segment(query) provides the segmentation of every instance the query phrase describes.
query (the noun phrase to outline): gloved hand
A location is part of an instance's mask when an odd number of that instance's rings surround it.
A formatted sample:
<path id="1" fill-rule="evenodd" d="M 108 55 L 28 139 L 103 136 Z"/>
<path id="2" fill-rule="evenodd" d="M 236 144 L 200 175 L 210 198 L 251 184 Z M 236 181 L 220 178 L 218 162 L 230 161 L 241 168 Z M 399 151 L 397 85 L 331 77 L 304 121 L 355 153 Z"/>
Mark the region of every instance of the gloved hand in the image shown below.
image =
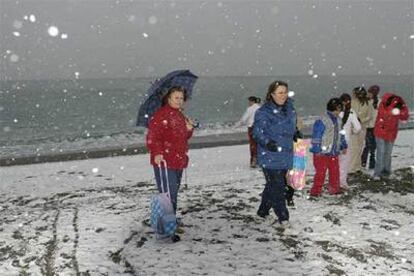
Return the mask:
<path id="1" fill-rule="evenodd" d="M 296 130 L 293 138 L 294 142 L 297 142 L 298 139 L 303 139 L 304 136 L 303 135 L 297 128 Z"/>
<path id="2" fill-rule="evenodd" d="M 278 146 L 276 142 L 271 140 L 266 144 L 266 149 L 270 151 L 274 152 L 278 151 Z"/>

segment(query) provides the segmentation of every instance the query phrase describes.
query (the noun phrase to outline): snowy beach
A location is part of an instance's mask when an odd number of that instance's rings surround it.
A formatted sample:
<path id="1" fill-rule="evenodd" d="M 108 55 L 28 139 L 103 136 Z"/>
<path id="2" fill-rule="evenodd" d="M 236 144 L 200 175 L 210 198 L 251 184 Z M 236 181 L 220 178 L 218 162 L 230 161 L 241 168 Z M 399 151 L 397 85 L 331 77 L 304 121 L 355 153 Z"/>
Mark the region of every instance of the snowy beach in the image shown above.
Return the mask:
<path id="1" fill-rule="evenodd" d="M 0 167 L 0 208 L 1 212 L 0 235 L 0 275 L 381 275 L 413 275 L 414 271 L 414 206 L 414 190 L 413 183 L 414 153 L 411 140 L 414 130 L 401 131 L 394 147 L 393 159 L 394 175 L 388 180 L 373 182 L 365 174 L 352 177 L 349 182 L 352 190 L 340 196 L 325 195 L 315 201 L 309 200 L 306 194 L 312 180 L 313 170 L 311 163 L 306 190 L 295 193 L 296 209 L 290 209 L 292 227 L 281 231 L 273 224 L 275 217 L 265 220 L 258 218 L 256 213 L 264 183 L 262 172 L 248 168 L 248 145 L 243 145 L 196 149 L 190 151 L 190 164 L 179 195 L 179 215 L 182 219 L 185 231 L 180 242 L 175 244 L 155 240 L 152 230 L 144 222 L 149 216 L 149 199 L 156 191 L 152 172 L 147 154 L 119 157 L 5 167 Z"/>

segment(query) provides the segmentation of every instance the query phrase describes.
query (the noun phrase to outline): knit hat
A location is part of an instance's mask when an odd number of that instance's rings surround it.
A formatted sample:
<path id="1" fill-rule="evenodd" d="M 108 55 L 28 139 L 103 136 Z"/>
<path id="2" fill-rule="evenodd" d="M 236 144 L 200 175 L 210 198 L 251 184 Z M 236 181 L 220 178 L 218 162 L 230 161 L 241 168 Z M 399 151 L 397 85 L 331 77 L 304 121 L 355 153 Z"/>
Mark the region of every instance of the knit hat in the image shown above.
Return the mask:
<path id="1" fill-rule="evenodd" d="M 331 112 L 332 112 L 338 109 L 339 106 L 342 111 L 343 104 L 342 106 L 342 101 L 338 98 L 332 98 L 328 101 L 327 106 L 327 110 Z"/>
<path id="2" fill-rule="evenodd" d="M 378 85 L 373 85 L 369 87 L 368 92 L 374 94 L 372 95 L 377 96 L 379 94 L 380 88 Z"/>

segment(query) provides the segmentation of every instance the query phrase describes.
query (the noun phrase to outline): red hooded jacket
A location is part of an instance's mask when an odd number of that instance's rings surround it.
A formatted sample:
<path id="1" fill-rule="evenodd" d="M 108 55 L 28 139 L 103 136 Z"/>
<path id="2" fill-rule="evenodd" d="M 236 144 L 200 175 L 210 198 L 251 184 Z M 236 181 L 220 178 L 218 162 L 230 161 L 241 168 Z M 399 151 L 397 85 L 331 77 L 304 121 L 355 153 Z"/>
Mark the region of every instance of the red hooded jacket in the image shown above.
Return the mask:
<path id="1" fill-rule="evenodd" d="M 407 106 L 402 98 L 394 94 L 390 93 L 385 93 L 382 98 L 380 103 L 378 107 L 378 112 L 375 124 L 374 131 L 375 136 L 389 142 L 394 142 L 396 139 L 398 131 L 398 126 L 399 120 L 407 121 L 409 117 L 409 111 Z M 394 108 L 398 114 L 393 114 Z M 399 113 L 397 112 L 399 108 Z M 394 97 L 393 99 L 390 97 Z"/>
<path id="2" fill-rule="evenodd" d="M 154 157 L 159 154 L 162 154 L 167 163 L 167 167 L 171 169 L 183 169 L 187 167 L 189 158 L 188 157 L 188 141 L 193 134 L 193 130 L 188 130 L 186 126 L 186 121 L 184 116 L 180 110 L 171 107 L 170 105 L 166 104 L 155 112 L 149 123 L 148 131 L 146 139 L 147 147 L 150 153 L 150 163 L 155 166 Z"/>

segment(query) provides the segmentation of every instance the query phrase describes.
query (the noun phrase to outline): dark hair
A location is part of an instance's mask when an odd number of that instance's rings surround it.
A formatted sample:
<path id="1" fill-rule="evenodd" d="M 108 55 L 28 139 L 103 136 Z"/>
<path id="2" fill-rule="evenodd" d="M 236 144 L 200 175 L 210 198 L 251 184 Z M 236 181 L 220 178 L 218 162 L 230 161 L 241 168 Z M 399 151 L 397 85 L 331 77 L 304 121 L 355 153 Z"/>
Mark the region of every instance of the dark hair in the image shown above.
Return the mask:
<path id="1" fill-rule="evenodd" d="M 341 103 L 342 101 L 344 115 L 342 119 L 342 128 L 345 125 L 349 117 L 350 113 L 351 105 L 347 105 L 343 103 L 346 101 L 351 101 L 351 96 L 349 94 L 345 93 L 343 93 L 340 97 Z"/>
<path id="2" fill-rule="evenodd" d="M 257 99 L 255 96 L 252 96 L 248 97 L 248 100 L 252 102 L 256 102 L 256 98 Z"/>
<path id="3" fill-rule="evenodd" d="M 353 90 L 353 92 L 358 100 L 363 104 L 361 105 L 368 104 L 368 100 L 367 93 L 364 87 L 362 86 L 358 87 L 355 87 Z"/>
<path id="4" fill-rule="evenodd" d="M 169 88 L 167 92 L 162 98 L 162 106 L 163 106 L 168 103 L 168 99 L 173 92 L 182 92 L 184 97 L 184 101 L 188 100 L 187 99 L 187 92 L 185 88 L 180 86 L 175 86 L 170 88 Z"/>
<path id="5" fill-rule="evenodd" d="M 248 100 L 255 103 L 259 104 L 261 101 L 261 99 L 259 97 L 251 96 L 247 98 L 249 99 Z"/>
<path id="6" fill-rule="evenodd" d="M 373 105 L 375 109 L 377 109 L 379 100 L 378 96 L 380 89 L 381 88 L 377 85 L 373 85 L 368 88 L 368 93 L 371 93 L 373 96 Z"/>
<path id="7" fill-rule="evenodd" d="M 326 107 L 328 111 L 332 112 L 337 110 L 339 106 L 342 110 L 342 103 L 340 99 L 338 98 L 331 98 L 328 102 Z"/>
<path id="8" fill-rule="evenodd" d="M 279 86 L 283 86 L 287 88 L 285 89 L 288 89 L 288 84 L 286 82 L 282 81 L 274 81 L 269 85 L 267 94 L 266 95 L 266 101 L 273 101 L 273 99 L 271 95 Z"/>

